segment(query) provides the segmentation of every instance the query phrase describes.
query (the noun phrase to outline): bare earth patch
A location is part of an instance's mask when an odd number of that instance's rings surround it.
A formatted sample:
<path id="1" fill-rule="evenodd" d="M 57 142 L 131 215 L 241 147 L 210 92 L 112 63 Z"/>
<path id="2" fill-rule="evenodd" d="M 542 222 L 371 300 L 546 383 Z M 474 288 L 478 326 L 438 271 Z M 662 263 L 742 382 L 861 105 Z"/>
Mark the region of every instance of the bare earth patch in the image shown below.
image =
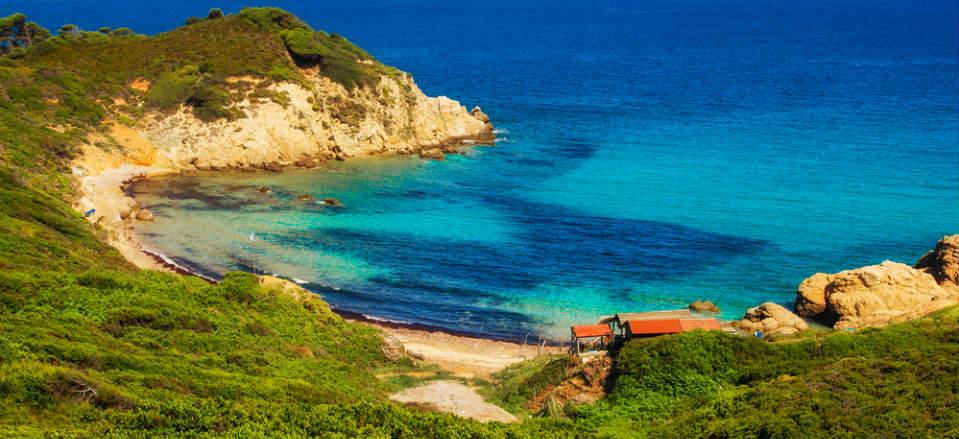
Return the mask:
<path id="1" fill-rule="evenodd" d="M 452 381 L 434 381 L 424 385 L 404 390 L 389 397 L 398 402 L 421 406 L 434 407 L 439 411 L 451 413 L 461 417 L 474 419 L 483 422 L 493 421 L 502 422 L 512 422 L 517 421 L 515 417 L 501 408 L 485 401 L 475 390 L 463 384 Z"/>
<path id="2" fill-rule="evenodd" d="M 426 362 L 439 365 L 443 369 L 465 378 L 486 378 L 512 364 L 546 354 L 564 353 L 566 348 L 551 346 L 524 345 L 510 342 L 467 337 L 432 331 L 374 325 L 401 343 L 409 355 Z"/>

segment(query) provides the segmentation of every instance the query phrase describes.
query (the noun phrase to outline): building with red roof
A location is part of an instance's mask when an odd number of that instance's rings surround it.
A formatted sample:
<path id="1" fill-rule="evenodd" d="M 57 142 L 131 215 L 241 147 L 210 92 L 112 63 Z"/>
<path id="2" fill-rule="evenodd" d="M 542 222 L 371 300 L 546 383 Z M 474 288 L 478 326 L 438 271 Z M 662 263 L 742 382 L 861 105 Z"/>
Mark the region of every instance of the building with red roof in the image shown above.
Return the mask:
<path id="1" fill-rule="evenodd" d="M 718 320 L 714 318 L 671 318 L 667 319 L 630 320 L 625 323 L 625 334 L 627 338 L 634 337 L 645 337 L 677 333 L 690 331 L 698 329 L 707 330 L 719 330 L 720 326 Z"/>
<path id="2" fill-rule="evenodd" d="M 580 325 L 571 327 L 571 338 L 573 353 L 577 355 L 582 354 L 584 346 L 588 350 L 604 350 L 608 348 L 608 344 L 612 340 L 613 332 L 609 325 L 603 324 L 597 324 L 593 325 Z"/>

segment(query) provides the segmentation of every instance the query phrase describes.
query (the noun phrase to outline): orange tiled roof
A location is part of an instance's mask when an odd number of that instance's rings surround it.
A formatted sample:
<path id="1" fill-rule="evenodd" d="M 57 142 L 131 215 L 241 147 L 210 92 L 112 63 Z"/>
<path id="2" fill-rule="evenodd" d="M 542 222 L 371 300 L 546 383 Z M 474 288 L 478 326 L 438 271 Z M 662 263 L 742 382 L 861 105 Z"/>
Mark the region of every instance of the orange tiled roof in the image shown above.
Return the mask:
<path id="1" fill-rule="evenodd" d="M 610 336 L 613 334 L 609 326 L 601 324 L 596 325 L 587 325 L 573 326 L 571 329 L 575 337 L 580 338 L 587 337 Z"/>
<path id="2" fill-rule="evenodd" d="M 714 318 L 702 319 L 685 319 L 673 318 L 671 319 L 643 320 L 631 320 L 626 323 L 626 327 L 628 332 L 633 335 L 646 335 L 671 334 L 699 329 L 710 330 L 716 330 L 720 329 L 718 321 Z"/>

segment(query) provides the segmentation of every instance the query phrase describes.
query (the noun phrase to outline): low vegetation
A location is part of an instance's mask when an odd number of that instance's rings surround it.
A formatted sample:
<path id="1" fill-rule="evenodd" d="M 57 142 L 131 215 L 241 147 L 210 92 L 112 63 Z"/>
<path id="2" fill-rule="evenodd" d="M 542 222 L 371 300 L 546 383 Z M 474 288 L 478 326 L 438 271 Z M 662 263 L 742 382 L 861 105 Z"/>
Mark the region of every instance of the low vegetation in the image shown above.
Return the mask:
<path id="1" fill-rule="evenodd" d="M 136 98 L 161 111 L 187 104 L 204 120 L 234 117 L 229 77 L 252 76 L 265 80 L 301 80 L 296 64 L 311 63 L 346 87 L 368 86 L 367 75 L 388 70 L 343 38 L 314 31 L 296 17 L 276 9 L 258 8 L 227 16 L 211 11 L 206 18 L 167 33 L 146 38 L 126 28 L 88 32 L 67 26 L 56 36 L 46 36 L 19 15 L 0 21 L 0 123 L 0 437 L 203 437 L 229 434 L 238 437 L 651 437 L 952 437 L 959 429 L 959 309 L 952 308 L 913 322 L 854 333 L 818 333 L 771 342 L 714 332 L 697 332 L 629 342 L 619 351 L 606 387 L 608 397 L 594 404 L 571 404 L 513 425 L 484 424 L 389 403 L 385 394 L 413 382 L 384 372 L 416 370 L 409 360 L 390 361 L 382 354 L 379 337 L 371 328 L 342 321 L 320 299 L 298 300 L 280 291 L 260 286 L 250 274 L 232 273 L 216 286 L 196 278 L 133 269 L 104 241 L 103 230 L 69 207 L 76 194 L 68 170 L 81 142 L 120 113 L 136 118 L 138 112 L 124 103 Z M 529 399 L 565 379 L 569 361 L 564 357 L 544 357 L 504 370 L 484 391 L 490 399 L 524 416 Z M 259 91 L 259 98 L 282 102 L 285 96 Z M 146 92 L 130 85 L 135 79 L 151 83 Z M 28 44 L 21 29 L 33 29 Z"/>

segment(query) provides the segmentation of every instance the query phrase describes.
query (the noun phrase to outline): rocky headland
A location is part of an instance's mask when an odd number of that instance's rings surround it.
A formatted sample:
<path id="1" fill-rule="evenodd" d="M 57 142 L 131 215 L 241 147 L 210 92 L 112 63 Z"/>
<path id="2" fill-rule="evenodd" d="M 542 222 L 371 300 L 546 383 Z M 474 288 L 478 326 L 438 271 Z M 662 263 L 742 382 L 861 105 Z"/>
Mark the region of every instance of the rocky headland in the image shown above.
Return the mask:
<path id="1" fill-rule="evenodd" d="M 203 170 L 260 170 L 275 171 L 295 167 L 312 167 L 322 162 L 369 155 L 412 154 L 439 160 L 467 145 L 493 142 L 493 128 L 488 115 L 476 106 L 472 111 L 447 96 L 427 97 L 408 74 L 382 65 L 344 39 L 312 31 L 303 24 L 292 23 L 280 30 L 271 28 L 278 17 L 289 23 L 295 19 L 281 11 L 252 9 L 238 15 L 188 26 L 151 39 L 187 38 L 180 34 L 225 32 L 226 26 L 261 27 L 264 35 L 274 38 L 279 34 L 288 47 L 264 54 L 265 63 L 282 66 L 284 73 L 279 77 L 271 73 L 214 77 L 189 66 L 149 77 L 129 77 L 119 93 L 103 104 L 111 117 L 97 130 L 91 131 L 71 167 L 81 190 L 73 205 L 81 212 L 94 212 L 87 217 L 107 229 L 110 242 L 138 267 L 159 268 L 152 257 L 146 256 L 132 237 L 131 229 L 135 220 L 151 220 L 152 214 L 124 192 L 123 187 L 133 180 L 165 174 Z M 288 37 L 297 32 L 308 34 L 315 46 L 305 46 Z M 179 93 L 188 96 L 164 105 L 163 96 Z M 312 55 L 314 51 L 335 53 L 330 60 Z M 230 96 L 219 101 L 207 99 L 207 95 Z M 211 110 L 210 100 L 221 106 Z M 194 82 L 187 87 L 179 87 L 182 82 Z"/>

